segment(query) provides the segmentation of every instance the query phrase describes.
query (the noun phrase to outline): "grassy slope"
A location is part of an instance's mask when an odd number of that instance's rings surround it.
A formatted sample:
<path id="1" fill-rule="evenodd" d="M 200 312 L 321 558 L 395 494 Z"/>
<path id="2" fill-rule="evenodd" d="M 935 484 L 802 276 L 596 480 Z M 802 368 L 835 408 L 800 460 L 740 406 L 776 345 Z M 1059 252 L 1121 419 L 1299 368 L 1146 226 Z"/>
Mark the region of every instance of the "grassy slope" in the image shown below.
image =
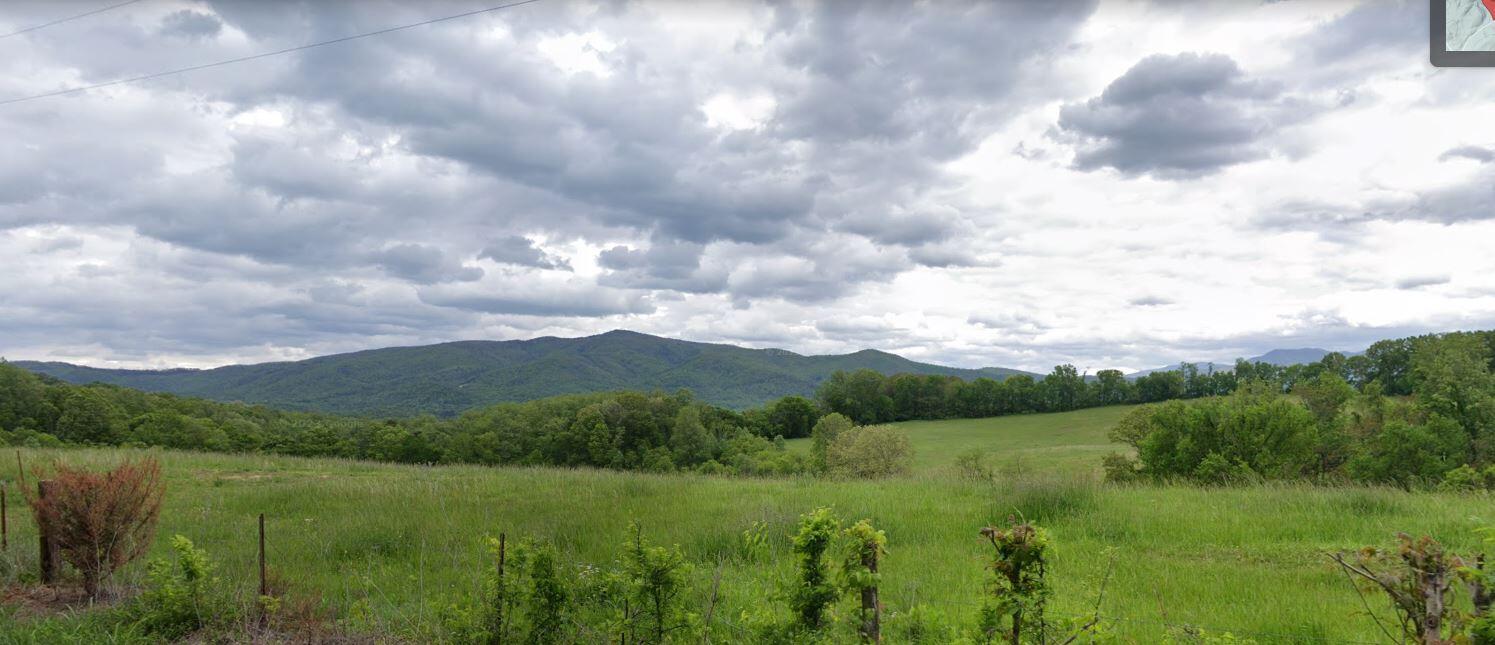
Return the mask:
<path id="1" fill-rule="evenodd" d="M 1029 472 L 1073 474 L 1077 475 L 1099 473 L 1101 457 L 1119 448 L 1107 440 L 1106 432 L 1118 419 L 1135 406 L 1110 406 L 1057 414 L 1022 415 L 981 419 L 962 419 L 939 421 L 915 421 L 892 424 L 907 431 L 915 451 L 914 471 L 920 474 L 953 474 L 954 461 L 961 453 L 976 450 L 985 452 L 988 465 L 1006 474 Z M 812 445 L 811 439 L 805 438 L 788 441 L 791 450 L 808 452 Z"/>
<path id="2" fill-rule="evenodd" d="M 547 337 L 523 341 L 467 341 L 415 347 L 396 347 L 320 357 L 301 361 L 228 366 L 209 370 L 146 371 L 98 369 L 65 364 L 18 361 L 18 365 L 75 383 L 102 382 L 151 391 L 161 391 L 212 399 L 266 404 L 288 409 L 383 416 L 408 416 L 421 413 L 447 415 L 492 403 L 530 400 L 554 395 L 627 389 L 690 389 L 706 401 L 730 407 L 751 407 L 788 394 L 810 395 L 818 384 L 836 370 L 872 369 L 885 373 L 947 374 L 969 379 L 984 376 L 998 379 L 1021 372 L 999 368 L 971 370 L 914 362 L 892 354 L 868 350 L 846 355 L 804 356 L 785 351 L 682 341 L 621 330 L 589 337 L 569 339 Z"/>
<path id="3" fill-rule="evenodd" d="M 1063 470 L 1093 456 L 1098 417 L 1120 411 L 1092 411 L 980 421 L 910 424 L 922 449 L 920 476 L 883 482 L 829 482 L 810 480 L 749 480 L 548 469 L 396 466 L 326 460 L 161 453 L 170 484 L 161 534 L 186 533 L 223 562 L 223 575 L 247 592 L 252 588 L 253 517 L 268 513 L 271 563 L 305 588 L 315 589 L 346 615 L 367 614 L 361 627 L 419 635 L 436 621 L 433 608 L 476 590 L 482 536 L 500 531 L 555 539 L 576 557 L 595 562 L 609 561 L 629 519 L 639 519 L 652 539 L 681 545 L 697 567 L 693 588 L 703 593 L 717 557 L 726 557 L 721 616 L 734 622 L 744 608 L 760 605 L 791 565 L 786 539 L 797 515 L 818 505 L 832 504 L 846 517 L 870 516 L 889 534 L 891 554 L 884 567 L 884 600 L 892 611 L 923 602 L 971 622 L 981 582 L 979 527 L 1018 511 L 1050 528 L 1057 543 L 1055 613 L 1086 612 L 1110 547 L 1118 558 L 1105 608 L 1125 640 L 1155 643 L 1163 621 L 1254 632 L 1261 642 L 1311 642 L 1314 638 L 1376 640 L 1354 593 L 1324 559 L 1323 552 L 1386 542 L 1395 531 L 1428 532 L 1464 549 L 1477 543 L 1471 529 L 1495 518 L 1495 503 L 1488 497 L 1412 494 L 1386 489 L 1279 486 L 1244 489 L 1199 489 L 1188 487 L 1103 487 L 1040 473 L 983 484 L 941 475 L 943 457 L 930 453 L 976 444 L 1023 454 L 1059 455 L 1050 463 Z M 734 561 L 740 533 L 755 521 L 767 522 L 776 552 L 768 564 Z M 57 455 L 71 462 L 108 463 L 134 452 L 119 449 L 26 454 L 31 463 Z M 30 522 L 21 518 L 11 543 L 33 554 Z M 1071 456 L 1047 430 L 1080 439 Z M 14 478 L 14 464 L 0 466 L 0 477 Z M 138 564 L 124 578 L 138 580 Z M 22 512 L 12 497 L 12 519 Z"/>

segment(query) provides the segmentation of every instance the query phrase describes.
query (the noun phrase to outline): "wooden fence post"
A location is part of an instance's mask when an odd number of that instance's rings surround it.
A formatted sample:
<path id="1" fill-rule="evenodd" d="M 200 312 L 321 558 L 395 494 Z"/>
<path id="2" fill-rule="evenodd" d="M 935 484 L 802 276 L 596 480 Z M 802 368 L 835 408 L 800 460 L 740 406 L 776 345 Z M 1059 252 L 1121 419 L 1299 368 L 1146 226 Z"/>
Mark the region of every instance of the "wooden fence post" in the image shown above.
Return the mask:
<path id="1" fill-rule="evenodd" d="M 262 512 L 258 517 L 258 553 L 259 575 L 259 596 L 264 597 L 269 596 L 269 590 L 267 572 L 265 538 L 265 517 Z"/>
<path id="2" fill-rule="evenodd" d="M 0 550 L 8 550 L 8 523 L 7 518 L 8 508 L 6 494 L 6 487 L 0 483 Z"/>
<path id="3" fill-rule="evenodd" d="M 56 544 L 55 527 L 50 526 L 45 522 L 38 522 L 40 575 L 42 584 L 51 584 L 55 582 L 61 568 L 61 558 L 60 550 Z M 49 480 L 42 480 L 38 482 L 38 502 L 43 503 L 49 496 L 53 482 Z"/>

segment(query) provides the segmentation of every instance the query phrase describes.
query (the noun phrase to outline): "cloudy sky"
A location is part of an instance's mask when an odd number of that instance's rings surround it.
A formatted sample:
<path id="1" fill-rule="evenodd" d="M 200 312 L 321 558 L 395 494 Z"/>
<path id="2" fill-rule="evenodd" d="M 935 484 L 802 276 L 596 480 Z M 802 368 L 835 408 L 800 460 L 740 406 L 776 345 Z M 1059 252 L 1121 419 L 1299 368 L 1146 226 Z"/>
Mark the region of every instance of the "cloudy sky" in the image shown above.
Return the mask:
<path id="1" fill-rule="evenodd" d="M 118 367 L 207 366 L 451 340 L 575 336 L 622 328 L 681 338 L 824 353 L 871 347 L 956 366 L 1138 368 L 1302 346 L 1357 350 L 1378 338 L 1495 324 L 1495 70 L 1428 66 L 1426 2 L 1111 2 L 718 4 L 547 1 L 311 50 L 65 96 L 0 104 L 0 355 Z M 491 6 L 487 3 L 146 1 L 0 40 L 0 101 L 311 43 Z M 108 4 L 99 2 L 0 5 L 0 35 Z"/>

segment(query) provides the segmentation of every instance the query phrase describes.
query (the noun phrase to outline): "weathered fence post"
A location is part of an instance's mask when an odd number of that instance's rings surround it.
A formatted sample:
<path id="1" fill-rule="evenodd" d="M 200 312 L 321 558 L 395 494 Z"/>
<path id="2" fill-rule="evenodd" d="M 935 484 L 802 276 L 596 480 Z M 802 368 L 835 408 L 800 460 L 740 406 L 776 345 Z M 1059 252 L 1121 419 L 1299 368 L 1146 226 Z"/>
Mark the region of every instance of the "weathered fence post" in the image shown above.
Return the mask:
<path id="1" fill-rule="evenodd" d="M 265 540 L 265 517 L 262 512 L 258 518 L 258 553 L 259 575 L 259 596 L 264 597 L 269 596 L 269 590 L 267 572 Z"/>
<path id="2" fill-rule="evenodd" d="M 16 453 L 17 471 L 19 484 L 23 489 L 26 485 L 26 483 L 21 455 L 21 451 L 17 448 Z"/>
<path id="3" fill-rule="evenodd" d="M 880 606 L 877 586 L 874 584 L 861 590 L 862 619 L 861 634 L 865 642 L 880 643 Z M 874 547 L 870 549 L 864 549 L 862 553 L 862 563 L 874 577 L 878 570 L 878 553 L 879 549 Z"/>
<path id="4" fill-rule="evenodd" d="M 61 554 L 56 541 L 55 528 L 44 522 L 38 522 L 40 574 L 42 584 L 50 584 L 55 582 L 61 568 Z M 51 491 L 53 482 L 49 480 L 40 480 L 38 484 L 38 503 L 45 503 Z"/>

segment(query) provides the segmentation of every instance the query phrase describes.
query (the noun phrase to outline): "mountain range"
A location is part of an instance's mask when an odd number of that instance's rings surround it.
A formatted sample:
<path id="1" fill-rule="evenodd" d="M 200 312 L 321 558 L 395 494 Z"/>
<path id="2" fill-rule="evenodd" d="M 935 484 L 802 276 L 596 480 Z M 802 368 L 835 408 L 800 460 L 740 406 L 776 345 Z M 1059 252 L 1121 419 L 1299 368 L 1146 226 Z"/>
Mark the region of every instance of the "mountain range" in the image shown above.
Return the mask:
<path id="1" fill-rule="evenodd" d="M 548 337 L 509 341 L 461 341 L 422 346 L 384 348 L 292 361 L 193 369 L 143 370 L 103 369 L 56 362 L 14 361 L 14 365 L 74 383 L 101 382 L 139 389 L 219 400 L 263 404 L 279 408 L 372 416 L 451 415 L 479 406 L 565 394 L 628 389 L 689 389 L 704 401 L 735 408 L 753 407 L 789 394 L 811 395 L 819 383 L 838 370 L 871 369 L 885 374 L 904 373 L 954 375 L 968 380 L 983 376 L 998 379 L 1027 372 L 999 367 L 964 369 L 919 362 L 872 349 L 841 355 L 803 355 L 780 349 L 762 349 L 678 340 L 619 330 L 577 339 Z"/>
<path id="2" fill-rule="evenodd" d="M 1246 359 L 1249 363 L 1262 362 L 1274 365 L 1284 366 L 1317 362 L 1332 351 L 1318 348 L 1297 348 L 1295 349 L 1275 349 L 1258 356 Z M 1230 361 L 1209 361 L 1194 363 L 1201 372 L 1227 370 L 1234 370 L 1235 360 Z M 1178 364 L 1139 371 L 1127 375 L 1128 378 L 1134 378 L 1155 372 L 1178 370 Z M 1362 352 L 1341 352 L 1348 357 Z"/>

